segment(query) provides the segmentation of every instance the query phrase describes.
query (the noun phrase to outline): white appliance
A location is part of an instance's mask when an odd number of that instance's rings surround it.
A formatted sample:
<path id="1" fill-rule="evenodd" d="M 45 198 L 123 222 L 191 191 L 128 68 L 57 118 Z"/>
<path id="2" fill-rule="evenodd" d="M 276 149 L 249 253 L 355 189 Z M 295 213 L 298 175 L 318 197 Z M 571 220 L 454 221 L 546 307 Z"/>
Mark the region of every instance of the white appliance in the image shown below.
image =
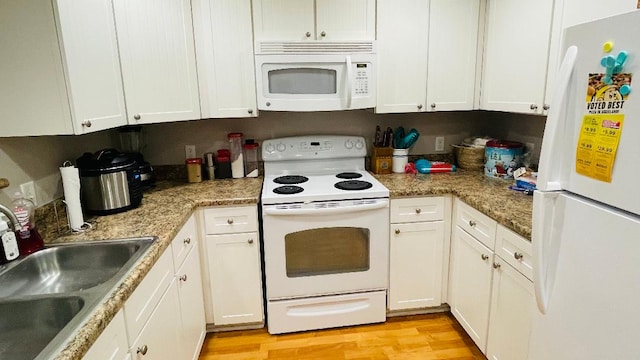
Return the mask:
<path id="1" fill-rule="evenodd" d="M 255 59 L 258 108 L 262 110 L 283 111 L 323 111 L 359 109 L 376 107 L 376 63 L 375 42 L 347 42 L 343 43 L 327 42 L 292 42 L 288 43 L 272 42 L 262 42 L 257 44 Z"/>
<path id="2" fill-rule="evenodd" d="M 534 313 L 528 360 L 640 359 L 640 353 L 640 222 L 640 193 L 637 189 L 640 153 L 640 86 L 634 91 L 630 86 L 640 78 L 640 10 L 568 28 L 565 37 L 566 56 L 559 73 L 558 85 L 546 125 L 542 147 L 537 191 L 534 195 L 532 246 L 534 250 L 534 282 L 538 307 Z"/>
<path id="3" fill-rule="evenodd" d="M 388 286 L 389 210 L 389 191 L 365 170 L 366 147 L 364 138 L 355 136 L 301 136 L 263 141 L 262 149 L 265 171 L 261 200 L 267 304 L 268 331 L 273 334 L 386 321 L 386 290 Z"/>

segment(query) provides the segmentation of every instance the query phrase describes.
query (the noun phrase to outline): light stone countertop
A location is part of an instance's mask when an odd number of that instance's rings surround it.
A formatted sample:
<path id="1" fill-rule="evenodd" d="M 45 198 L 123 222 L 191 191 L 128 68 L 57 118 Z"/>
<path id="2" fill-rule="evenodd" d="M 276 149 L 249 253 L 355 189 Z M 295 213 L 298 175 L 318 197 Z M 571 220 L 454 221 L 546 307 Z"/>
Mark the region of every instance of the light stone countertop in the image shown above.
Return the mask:
<path id="1" fill-rule="evenodd" d="M 54 219 L 51 215 L 40 226 L 40 233 L 48 244 L 104 240 L 145 236 L 157 236 L 158 240 L 125 279 L 96 310 L 57 356 L 56 360 L 72 360 L 81 359 L 123 305 L 174 238 L 194 210 L 200 207 L 258 204 L 263 180 L 261 178 L 251 178 L 208 181 L 193 184 L 170 182 L 159 182 L 156 189 L 145 193 L 140 207 L 126 212 L 92 219 L 93 230 L 83 233 L 58 235 Z M 454 174 L 409 175 L 401 174 L 375 175 L 390 191 L 391 198 L 452 194 L 524 237 L 530 239 L 531 233 L 532 197 L 506 189 L 513 181 L 486 178 L 482 173 L 459 170 Z"/>

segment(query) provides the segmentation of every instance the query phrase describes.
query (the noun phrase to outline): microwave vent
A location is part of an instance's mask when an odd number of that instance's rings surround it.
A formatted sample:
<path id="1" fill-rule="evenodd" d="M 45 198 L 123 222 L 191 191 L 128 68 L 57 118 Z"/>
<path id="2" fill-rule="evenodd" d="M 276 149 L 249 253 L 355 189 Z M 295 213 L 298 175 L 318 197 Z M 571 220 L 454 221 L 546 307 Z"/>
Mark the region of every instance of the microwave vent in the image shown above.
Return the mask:
<path id="1" fill-rule="evenodd" d="M 349 42 L 302 41 L 298 42 L 258 42 L 258 53 L 263 54 L 329 54 L 334 53 L 338 54 L 349 53 L 375 53 L 374 42 Z"/>

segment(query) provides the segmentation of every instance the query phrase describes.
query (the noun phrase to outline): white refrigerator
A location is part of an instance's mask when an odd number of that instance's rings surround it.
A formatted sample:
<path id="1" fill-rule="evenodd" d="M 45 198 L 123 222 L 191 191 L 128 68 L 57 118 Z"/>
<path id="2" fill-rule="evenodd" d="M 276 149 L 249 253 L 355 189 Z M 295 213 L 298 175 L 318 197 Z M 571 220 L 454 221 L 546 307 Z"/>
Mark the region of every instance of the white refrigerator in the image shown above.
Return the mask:
<path id="1" fill-rule="evenodd" d="M 547 121 L 542 146 L 537 190 L 534 194 L 532 245 L 534 256 L 534 282 L 537 306 L 534 312 L 528 360 L 615 360 L 640 359 L 640 9 L 629 13 L 567 28 L 564 47 L 567 51 L 559 73 L 554 100 Z"/>

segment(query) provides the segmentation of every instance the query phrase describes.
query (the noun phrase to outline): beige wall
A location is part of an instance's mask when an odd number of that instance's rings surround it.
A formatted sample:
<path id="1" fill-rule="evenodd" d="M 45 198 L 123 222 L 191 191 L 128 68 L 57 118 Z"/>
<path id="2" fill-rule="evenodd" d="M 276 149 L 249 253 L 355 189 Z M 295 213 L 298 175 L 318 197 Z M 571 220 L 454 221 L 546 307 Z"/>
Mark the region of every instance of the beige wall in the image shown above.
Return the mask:
<path id="1" fill-rule="evenodd" d="M 538 154 L 545 122 L 545 117 L 481 111 L 465 112 L 448 112 L 413 114 L 375 114 L 367 109 L 358 111 L 298 113 L 278 112 L 261 112 L 259 118 L 243 119 L 213 119 L 148 125 L 142 126 L 146 145 L 143 154 L 152 165 L 171 165 L 184 163 L 184 144 L 195 144 L 198 156 L 227 146 L 227 133 L 232 132 L 243 132 L 246 138 L 252 138 L 258 141 L 276 137 L 310 134 L 344 134 L 364 136 L 370 146 L 376 125 L 380 125 L 383 130 L 388 126 L 394 129 L 402 125 L 407 131 L 414 127 L 422 134 L 410 154 L 434 154 L 435 136 L 445 136 L 445 152 L 450 152 L 450 145 L 459 143 L 466 137 L 473 135 L 486 135 L 499 138 L 534 143 Z M 29 181 L 35 181 L 38 204 L 44 204 L 62 195 L 62 186 L 58 167 L 66 160 L 74 160 L 86 151 L 94 152 L 105 147 L 120 147 L 116 129 L 93 134 L 78 136 L 55 136 L 0 138 L 0 177 L 10 179 L 11 186 L 0 191 L 0 203 L 8 205 L 11 200 L 10 196 L 19 188 L 19 184 Z"/>

